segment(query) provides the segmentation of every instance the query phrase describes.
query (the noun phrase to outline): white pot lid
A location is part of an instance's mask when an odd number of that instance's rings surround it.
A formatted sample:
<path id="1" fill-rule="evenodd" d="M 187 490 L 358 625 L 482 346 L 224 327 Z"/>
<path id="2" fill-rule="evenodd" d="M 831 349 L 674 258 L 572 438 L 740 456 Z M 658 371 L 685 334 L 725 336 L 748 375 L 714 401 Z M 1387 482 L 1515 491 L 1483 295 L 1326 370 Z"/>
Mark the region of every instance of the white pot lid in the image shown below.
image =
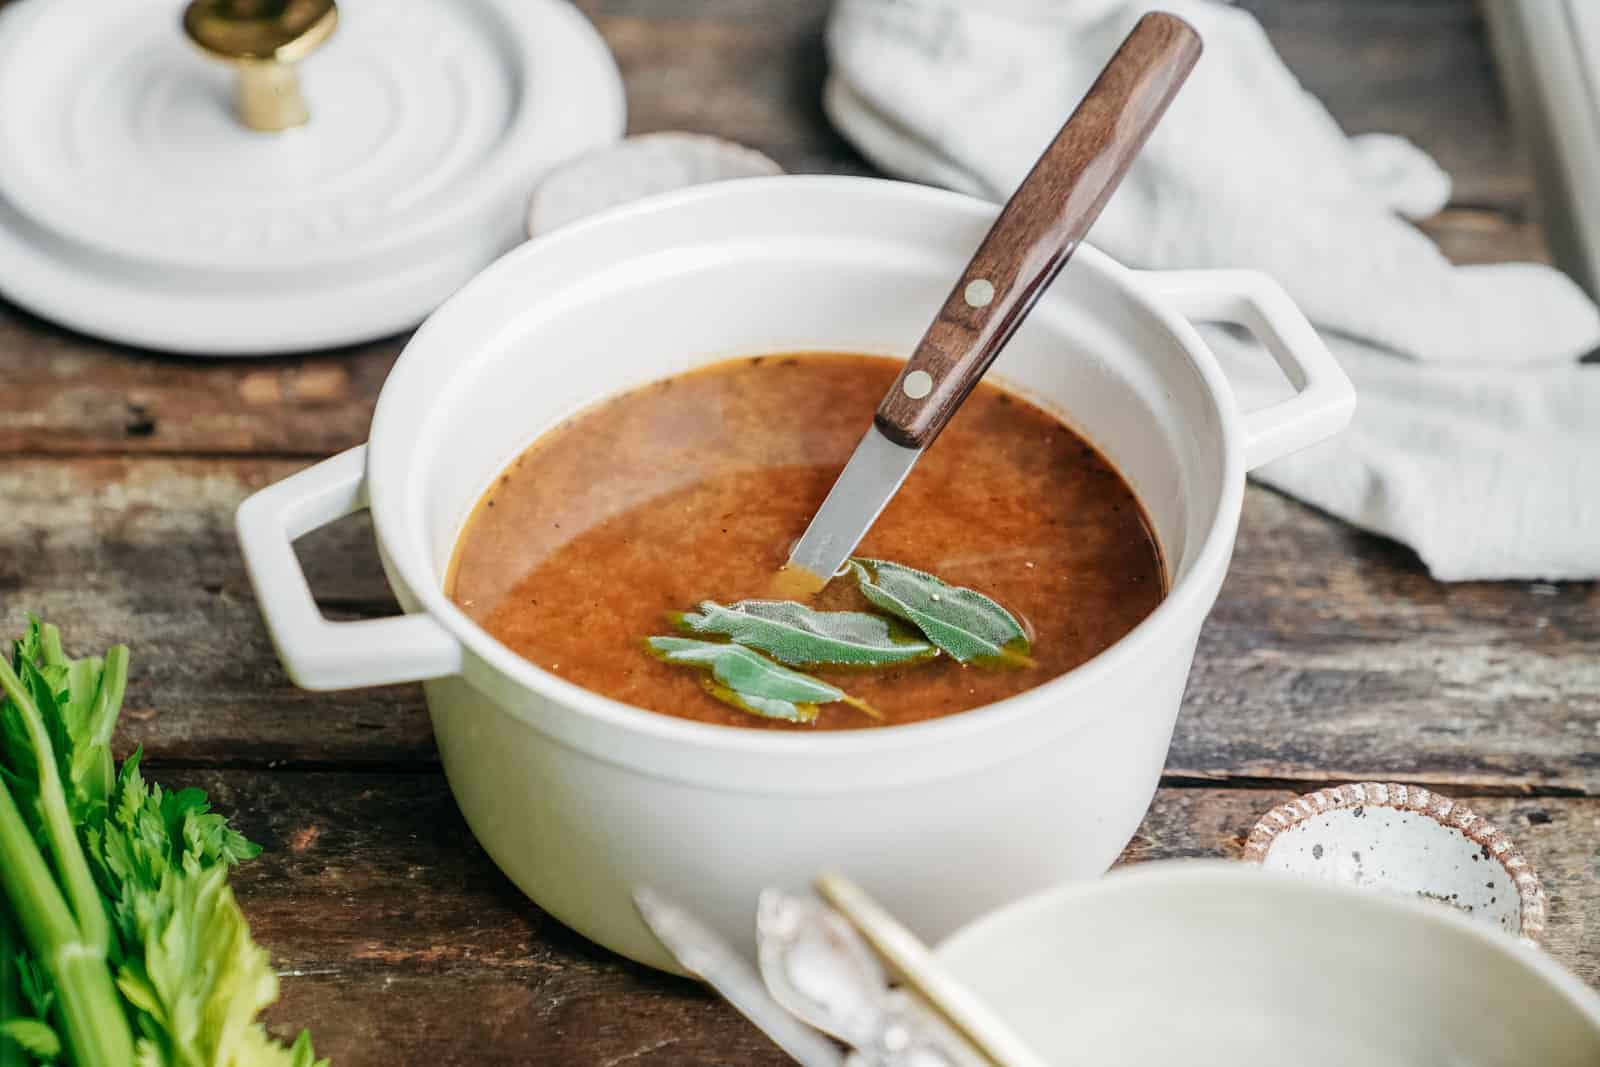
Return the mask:
<path id="1" fill-rule="evenodd" d="M 306 126 L 273 134 L 247 129 L 233 114 L 233 70 L 193 46 L 182 29 L 183 0 L 21 0 L 0 10 L 0 293 L 69 327 L 118 341 L 194 354 L 243 355 L 326 347 L 378 338 L 414 325 L 469 277 L 521 239 L 527 192 L 549 167 L 620 137 L 624 123 L 623 87 L 615 63 L 597 31 L 565 0 L 341 0 L 334 36 L 297 68 L 311 115 Z"/>

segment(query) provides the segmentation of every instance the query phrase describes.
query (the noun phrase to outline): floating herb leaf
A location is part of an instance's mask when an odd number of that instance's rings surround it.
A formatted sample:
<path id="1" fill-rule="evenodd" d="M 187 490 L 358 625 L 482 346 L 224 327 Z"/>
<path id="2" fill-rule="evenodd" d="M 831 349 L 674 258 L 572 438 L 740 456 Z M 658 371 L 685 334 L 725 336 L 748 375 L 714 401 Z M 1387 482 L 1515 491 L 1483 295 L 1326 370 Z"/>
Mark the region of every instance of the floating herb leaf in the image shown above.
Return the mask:
<path id="1" fill-rule="evenodd" d="M 784 700 L 744 694 L 718 683 L 712 677 L 702 677 L 701 683 L 706 692 L 716 699 L 744 711 L 763 717 L 805 724 L 813 723 L 819 712 L 819 705 L 815 703 L 796 703 Z"/>
<path id="2" fill-rule="evenodd" d="M 666 662 L 692 666 L 711 671 L 711 678 L 704 683 L 710 694 L 734 706 L 761 716 L 796 722 L 812 722 L 818 713 L 818 705 L 837 701 L 846 703 L 877 718 L 881 716 L 867 704 L 820 680 L 777 664 L 757 652 L 739 645 L 676 637 L 654 636 L 645 641 L 651 654 Z"/>
<path id="3" fill-rule="evenodd" d="M 937 655 L 938 649 L 898 622 L 878 615 L 847 611 L 821 612 L 792 601 L 744 600 L 727 607 L 712 601 L 701 602 L 699 612 L 675 613 L 670 616 L 675 625 L 689 633 L 725 635 L 737 644 L 765 652 L 781 663 L 796 666 L 824 666 L 881 667 L 924 660 Z"/>
<path id="4" fill-rule="evenodd" d="M 916 625 L 934 644 L 962 663 L 1007 666 L 1032 666 L 1029 642 L 1017 619 L 995 601 L 971 589 L 953 586 L 929 574 L 888 561 L 852 557 L 851 566 L 863 595 L 874 605 Z"/>

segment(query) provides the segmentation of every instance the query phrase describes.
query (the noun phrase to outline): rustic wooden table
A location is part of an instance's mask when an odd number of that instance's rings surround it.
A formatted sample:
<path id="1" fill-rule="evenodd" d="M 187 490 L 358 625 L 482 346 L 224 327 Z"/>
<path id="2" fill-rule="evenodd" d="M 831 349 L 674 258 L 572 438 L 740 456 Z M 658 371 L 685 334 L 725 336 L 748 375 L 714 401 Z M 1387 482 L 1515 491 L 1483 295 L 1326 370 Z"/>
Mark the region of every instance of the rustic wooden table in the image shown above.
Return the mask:
<path id="1" fill-rule="evenodd" d="M 420 691 L 412 686 L 338 694 L 301 693 L 283 676 L 252 601 L 232 535 L 232 510 L 246 494 L 364 439 L 374 398 L 404 338 L 304 358 L 225 363 L 171 358 L 88 340 L 0 303 L 0 608 L 10 627 L 28 607 L 61 624 L 79 651 L 127 640 L 135 658 L 119 748 L 144 745 L 155 778 L 203 786 L 267 852 L 238 875 L 242 903 L 285 974 L 275 1027 L 309 1026 L 337 1064 L 776 1064 L 784 1059 L 730 1010 L 692 986 L 625 963 L 556 925 L 507 884 L 469 837 L 441 778 Z M 1269 491 L 1249 491 L 1232 573 L 1203 636 L 1162 790 L 1125 859 L 1235 855 L 1256 815 L 1300 790 L 1371 778 L 1423 783 L 1464 799 L 1508 829 L 1541 871 L 1550 896 L 1549 952 L 1594 984 L 1600 980 L 1600 593 L 1593 583 L 1436 585 L 1407 550 L 1355 531 Z M 1399 131 L 1432 150 L 1457 177 L 1455 204 L 1427 226 L 1453 257 L 1471 262 L 1544 257 L 1527 162 L 1509 132 L 1472 0 L 1248 0 L 1293 68 L 1348 128 Z M 714 132 L 764 149 L 793 171 L 870 171 L 821 116 L 823 0 L 584 0 L 626 72 L 633 132 L 672 128 Z M 306 541 L 301 552 L 326 612 L 338 618 L 392 613 L 365 521 L 353 518 Z"/>

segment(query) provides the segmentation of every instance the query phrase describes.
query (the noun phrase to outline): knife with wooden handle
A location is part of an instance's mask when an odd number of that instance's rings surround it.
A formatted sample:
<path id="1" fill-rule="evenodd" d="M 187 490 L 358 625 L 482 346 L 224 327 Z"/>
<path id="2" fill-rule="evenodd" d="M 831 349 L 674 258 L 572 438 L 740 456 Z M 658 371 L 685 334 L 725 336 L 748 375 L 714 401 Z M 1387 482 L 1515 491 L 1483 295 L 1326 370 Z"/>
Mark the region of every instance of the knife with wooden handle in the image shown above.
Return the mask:
<path id="1" fill-rule="evenodd" d="M 1198 60 L 1203 44 L 1194 29 L 1176 16 L 1153 11 L 1139 21 L 999 215 L 876 412 L 875 419 L 789 558 L 784 585 L 799 590 L 817 590 L 840 569 L 919 459 L 956 412 L 1082 240 Z"/>

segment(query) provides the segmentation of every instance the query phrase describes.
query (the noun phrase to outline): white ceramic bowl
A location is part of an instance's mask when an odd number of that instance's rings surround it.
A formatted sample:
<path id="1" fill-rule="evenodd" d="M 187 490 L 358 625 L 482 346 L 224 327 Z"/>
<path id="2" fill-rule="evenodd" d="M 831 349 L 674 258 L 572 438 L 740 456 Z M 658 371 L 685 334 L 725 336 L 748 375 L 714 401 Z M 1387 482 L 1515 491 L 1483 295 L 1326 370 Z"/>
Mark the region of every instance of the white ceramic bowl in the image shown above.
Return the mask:
<path id="1" fill-rule="evenodd" d="M 1097 882 L 1051 890 L 976 921 L 942 944 L 937 953 L 953 974 L 994 1009 L 1049 1063 L 1125 1067 L 1175 1063 L 1235 1067 L 1591 1067 L 1600 1061 L 1600 997 L 1537 949 L 1458 914 L 1425 903 L 1228 863 L 1182 861 L 1131 866 Z"/>
<path id="2" fill-rule="evenodd" d="M 1122 641 L 1081 668 L 1023 695 L 960 715 L 897 728 L 809 735 L 711 726 L 638 710 L 573 686 L 514 655 L 448 602 L 441 584 L 456 536 L 475 501 L 503 466 L 550 426 L 600 398 L 719 357 L 793 349 L 909 352 L 991 222 L 996 208 L 971 198 L 904 184 L 856 178 L 777 177 L 722 183 L 643 201 L 560 230 L 504 257 L 439 309 L 409 343 L 380 394 L 369 442 L 253 496 L 238 511 L 239 536 L 259 602 L 284 663 L 300 685 L 324 689 L 423 679 L 443 766 L 468 824 L 497 864 L 545 910 L 591 939 L 652 966 L 671 965 L 632 907 L 630 889 L 644 883 L 686 900 L 741 944 L 752 945 L 751 906 L 763 886 L 803 887 L 822 868 L 842 869 L 932 937 L 1027 891 L 1104 872 L 1136 829 L 1157 785 L 1200 626 L 1213 603 L 1231 554 L 1247 469 L 1332 434 L 1347 422 L 1354 400 L 1348 381 L 1281 290 L 1258 274 L 1234 273 L 1136 274 L 1083 247 L 995 366 L 995 375 L 1063 415 L 1115 462 L 1147 505 L 1174 579 L 1169 598 Z M 334 624 L 320 617 L 290 547 L 293 537 L 369 506 L 382 559 L 405 616 Z M 1299 391 L 1281 404 L 1243 415 L 1190 319 L 1236 322 L 1260 335 Z"/>

